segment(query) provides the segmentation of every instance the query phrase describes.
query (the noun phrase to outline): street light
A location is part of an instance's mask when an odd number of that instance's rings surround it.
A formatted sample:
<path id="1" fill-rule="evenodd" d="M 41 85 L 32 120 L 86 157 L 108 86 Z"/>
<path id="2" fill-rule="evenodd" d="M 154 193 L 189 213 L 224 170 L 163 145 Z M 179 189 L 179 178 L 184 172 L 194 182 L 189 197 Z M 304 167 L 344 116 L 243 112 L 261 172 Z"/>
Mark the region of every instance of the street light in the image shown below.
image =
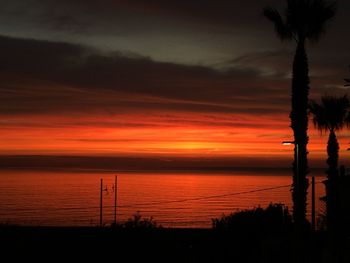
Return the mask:
<path id="1" fill-rule="evenodd" d="M 294 141 L 283 141 L 282 144 L 285 145 L 291 145 L 295 143 Z"/>
<path id="2" fill-rule="evenodd" d="M 297 143 L 294 141 L 284 141 L 283 140 L 282 145 L 295 145 L 296 151 L 296 188 L 298 194 L 299 184 L 299 148 L 298 143 Z M 311 203 L 312 201 L 311 218 L 312 230 L 315 230 L 315 179 L 313 175 L 312 180 L 312 197 Z M 350 151 L 350 148 L 347 149 Z"/>
<path id="3" fill-rule="evenodd" d="M 299 156 L 298 156 L 299 154 L 298 143 L 297 143 L 294 141 L 284 141 L 283 140 L 282 145 L 295 145 L 296 149 L 296 164 L 297 176 L 297 180 L 299 176 Z"/>
<path id="4" fill-rule="evenodd" d="M 282 145 L 295 145 L 296 153 L 296 185 L 294 186 L 296 191 L 297 199 L 299 199 L 299 155 L 298 157 L 299 153 L 298 144 L 297 145 L 296 141 L 284 141 L 283 140 Z"/>

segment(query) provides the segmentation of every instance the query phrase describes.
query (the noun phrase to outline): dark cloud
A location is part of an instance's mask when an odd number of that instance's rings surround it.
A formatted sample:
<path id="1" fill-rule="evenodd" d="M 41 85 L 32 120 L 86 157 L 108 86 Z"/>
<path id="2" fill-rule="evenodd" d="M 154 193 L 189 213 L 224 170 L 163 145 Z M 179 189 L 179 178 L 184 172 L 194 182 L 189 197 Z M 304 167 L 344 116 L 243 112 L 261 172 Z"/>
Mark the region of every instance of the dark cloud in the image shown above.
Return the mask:
<path id="1" fill-rule="evenodd" d="M 51 17 L 52 23 L 60 28 L 61 24 L 63 29 L 68 25 L 77 25 L 76 21 L 82 22 L 87 18 L 99 18 L 100 21 L 107 20 L 113 21 L 113 17 L 117 19 L 117 15 L 127 14 L 133 17 L 150 16 L 159 15 L 165 18 L 173 19 L 177 17 L 202 23 L 225 25 L 242 27 L 249 26 L 256 28 L 263 26 L 257 22 L 262 20 L 262 8 L 266 6 L 272 6 L 276 7 L 282 11 L 286 4 L 285 1 L 275 0 L 251 0 L 247 1 L 223 0 L 180 0 L 174 1 L 152 0 L 102 0 L 98 1 L 92 0 L 28 0 L 26 1 L 16 0 L 10 1 L 1 1 L 3 15 L 22 16 L 26 15 L 33 18 L 44 17 L 43 22 L 50 22 L 47 18 Z M 344 11 L 350 9 L 350 3 L 346 0 L 338 0 L 338 14 L 340 22 L 345 22 L 346 14 Z M 91 26 L 96 23 L 91 22 L 87 25 Z"/>
<path id="2" fill-rule="evenodd" d="M 285 101 L 289 96 L 282 90 L 287 83 L 284 79 L 264 78 L 258 68 L 230 68 L 225 71 L 219 71 L 203 66 L 188 66 L 171 63 L 160 63 L 144 57 L 133 54 L 114 53 L 110 54 L 102 53 L 96 50 L 78 45 L 64 43 L 0 37 L 0 55 L 2 59 L 0 69 L 2 100 L 0 108 L 3 113 L 15 113 L 49 111 L 92 111 L 98 109 L 112 110 L 155 109 L 192 110 L 202 112 L 206 111 L 233 112 L 273 112 L 284 109 Z"/>
<path id="3" fill-rule="evenodd" d="M 290 160 L 279 156 L 274 157 L 280 161 L 277 166 L 273 161 L 274 159 L 270 157 L 238 157 L 234 158 L 224 157 L 217 158 L 213 157 L 169 157 L 165 158 L 148 156 L 150 157 L 146 158 L 142 155 L 137 156 L 118 157 L 107 157 L 103 156 L 98 157 L 84 156 L 48 156 L 36 155 L 34 156 L 28 155 L 8 156 L 4 155 L 0 156 L 0 168 L 10 168 L 14 167 L 27 169 L 31 168 L 38 169 L 50 169 L 54 168 L 63 169 L 90 169 L 100 169 L 105 171 L 109 169 L 113 171 L 134 170 L 170 170 L 174 169 L 185 170 L 211 169 L 214 171 L 224 171 L 225 169 L 231 171 L 243 172 L 239 167 L 247 167 L 251 168 L 252 163 L 256 164 L 260 173 L 265 166 L 271 174 L 271 167 L 274 167 L 274 172 L 279 173 L 285 169 L 276 167 L 288 167 Z"/>
<path id="4" fill-rule="evenodd" d="M 64 43 L 0 37 L 0 54 L 3 60 L 0 66 L 1 90 L 1 103 L 0 110 L 2 114 L 78 112 L 89 112 L 100 111 L 114 113 L 166 110 L 204 112 L 221 112 L 255 114 L 287 113 L 289 109 L 289 81 L 286 77 L 289 71 L 289 64 L 292 59 L 292 53 L 288 51 L 262 52 L 247 54 L 224 63 L 225 70 L 220 71 L 202 66 L 188 66 L 171 63 L 161 63 L 132 53 L 104 53 L 80 45 Z M 328 75 L 321 74 L 313 78 L 313 97 L 319 96 L 326 91 L 343 94 L 347 91 L 340 85 L 343 81 L 339 73 L 329 71 Z M 321 73 L 328 69 L 320 63 L 313 66 Z"/>
<path id="5" fill-rule="evenodd" d="M 97 47 L 104 50 L 130 50 L 150 57 L 154 60 L 193 65 L 202 63 L 207 66 L 213 65 L 243 56 L 247 53 L 262 52 L 274 52 L 278 49 L 290 50 L 294 49 L 294 43 L 282 45 L 274 35 L 273 26 L 262 15 L 261 11 L 263 7 L 268 5 L 275 6 L 282 11 L 286 1 L 276 0 L 257 0 L 243 1 L 221 0 L 181 0 L 175 1 L 149 0 L 77 0 L 73 1 L 65 0 L 23 0 L 1 1 L 2 7 L 0 11 L 0 34 L 12 36 L 79 43 Z M 320 44 L 310 49 L 310 58 L 323 58 L 323 63 L 338 63 L 338 69 L 345 59 L 350 60 L 348 49 L 350 42 L 350 36 L 346 26 L 349 22 L 350 1 L 344 0 L 339 0 L 339 6 L 336 18 L 327 28 L 327 34 Z"/>
<path id="6" fill-rule="evenodd" d="M 261 7 L 267 4 L 271 4 L 280 6 L 280 1 L 274 0 L 261 1 L 257 0 L 244 1 L 220 0 L 213 1 L 211 0 L 185 0 L 169 1 L 155 0 L 151 1 L 141 0 L 103 0 L 99 1 L 91 0 L 77 0 L 73 1 L 65 0 L 27 0 L 24 5 L 23 1 L 16 0 L 7 3 L 2 13 L 13 15 L 26 15 L 30 16 L 37 15 L 37 18 L 43 17 L 42 22 L 49 22 L 48 17 L 50 17 L 53 24 L 63 29 L 68 25 L 74 26 L 76 23 L 71 23 L 71 21 L 79 21 L 82 23 L 87 18 L 100 17 L 102 20 L 106 18 L 111 19 L 116 15 L 127 14 L 135 14 L 139 16 L 151 16 L 158 15 L 172 19 L 180 17 L 195 21 L 217 24 L 243 24 L 255 25 L 256 19 L 261 18 Z"/>

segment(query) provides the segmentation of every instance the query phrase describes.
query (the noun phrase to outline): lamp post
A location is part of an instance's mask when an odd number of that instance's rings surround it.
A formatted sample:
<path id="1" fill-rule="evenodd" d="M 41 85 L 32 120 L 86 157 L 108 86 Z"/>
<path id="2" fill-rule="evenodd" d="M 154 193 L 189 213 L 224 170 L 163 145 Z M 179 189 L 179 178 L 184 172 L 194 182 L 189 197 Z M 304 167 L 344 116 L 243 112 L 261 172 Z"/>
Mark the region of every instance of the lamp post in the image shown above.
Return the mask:
<path id="1" fill-rule="evenodd" d="M 294 141 L 284 141 L 283 140 L 282 145 L 295 145 L 296 149 L 296 166 L 297 176 L 297 180 L 300 179 L 298 178 L 299 176 L 299 148 L 298 143 L 297 143 Z M 297 182 L 297 186 L 298 184 L 298 180 Z"/>
<path id="2" fill-rule="evenodd" d="M 293 141 L 283 141 L 282 144 L 285 145 L 295 145 L 296 151 L 296 188 L 297 196 L 299 197 L 298 193 L 299 191 L 299 147 L 297 142 Z M 311 207 L 312 205 L 311 214 L 311 224 L 312 230 L 315 230 L 315 188 L 315 179 L 313 175 L 312 180 L 312 190 Z"/>
<path id="3" fill-rule="evenodd" d="M 296 188 L 298 194 L 299 182 L 299 150 L 298 143 L 297 143 L 294 141 L 284 141 L 283 140 L 282 145 L 295 145 L 296 151 Z"/>
<path id="4" fill-rule="evenodd" d="M 283 140 L 282 145 L 295 145 L 296 159 L 296 181 L 294 187 L 296 194 L 296 195 L 299 200 L 299 154 L 298 143 L 297 145 L 296 141 L 284 141 Z"/>

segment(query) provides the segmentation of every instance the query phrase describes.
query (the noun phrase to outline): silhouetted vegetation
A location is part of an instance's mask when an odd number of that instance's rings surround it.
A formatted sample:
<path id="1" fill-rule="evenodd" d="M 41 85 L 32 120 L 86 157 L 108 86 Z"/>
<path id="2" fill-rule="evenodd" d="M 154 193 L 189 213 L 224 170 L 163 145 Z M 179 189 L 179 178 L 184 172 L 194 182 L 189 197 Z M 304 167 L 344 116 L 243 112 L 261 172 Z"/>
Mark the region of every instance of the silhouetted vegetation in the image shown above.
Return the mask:
<path id="1" fill-rule="evenodd" d="M 329 233 L 331 253 L 335 255 L 331 256 L 337 261 L 340 238 L 341 226 L 342 226 L 341 217 L 342 219 L 341 210 L 341 194 L 340 173 L 338 165 L 339 153 L 339 144 L 336 136 L 336 132 L 342 129 L 345 125 L 349 125 L 349 116 L 350 102 L 347 96 L 340 97 L 324 96 L 319 104 L 313 101 L 310 104 L 310 111 L 313 116 L 313 122 L 316 128 L 323 132 L 329 132 L 329 136 L 327 146 L 327 151 L 328 157 L 327 162 L 328 166 L 327 175 L 327 180 L 324 182 L 326 187 L 326 214 L 327 230 Z"/>
<path id="2" fill-rule="evenodd" d="M 292 222 L 292 218 L 289 212 L 287 207 L 282 204 L 271 204 L 266 208 L 264 209 L 260 207 L 248 210 L 243 210 L 229 215 L 225 215 L 218 219 L 213 219 L 212 222 L 213 228 L 217 230 L 221 230 L 238 232 L 260 234 L 269 234 L 279 232 L 283 232 L 291 230 Z"/>
<path id="3" fill-rule="evenodd" d="M 336 207 L 339 203 L 339 169 L 338 165 L 339 153 L 339 144 L 335 132 L 340 130 L 349 123 L 349 114 L 350 104 L 349 99 L 345 96 L 338 98 L 330 96 L 323 96 L 320 105 L 313 100 L 310 104 L 310 111 L 313 116 L 313 122 L 316 128 L 323 132 L 329 132 L 329 136 L 327 146 L 327 152 L 328 156 L 327 163 L 329 167 L 327 171 L 326 191 L 327 219 L 328 224 L 334 225 L 335 221 L 338 217 L 339 209 Z"/>
<path id="4" fill-rule="evenodd" d="M 325 24 L 336 15 L 336 1 L 316 0 L 287 1 L 287 6 L 282 15 L 279 11 L 274 8 L 268 7 L 264 9 L 264 16 L 273 22 L 278 37 L 282 40 L 290 40 L 295 41 L 297 45 L 293 65 L 292 94 L 292 101 L 290 117 L 291 121 L 291 128 L 293 129 L 295 145 L 298 144 L 298 154 L 295 146 L 294 155 L 293 170 L 294 174 L 293 179 L 293 190 L 292 194 L 293 204 L 293 218 L 297 227 L 301 230 L 305 228 L 307 224 L 306 214 L 308 181 L 306 177 L 308 172 L 307 151 L 308 137 L 307 133 L 308 127 L 308 116 L 309 76 L 308 61 L 305 46 L 307 40 L 317 42 L 321 36 L 325 31 Z"/>
<path id="5" fill-rule="evenodd" d="M 145 229 L 158 228 L 162 228 L 162 226 L 157 223 L 153 218 L 154 217 L 147 218 L 143 218 L 141 214 L 138 211 L 137 213 L 133 215 L 133 217 L 128 219 L 126 222 L 115 225 L 113 223 L 112 227 L 120 228 L 124 228 L 131 229 L 131 228 L 138 229 Z"/>

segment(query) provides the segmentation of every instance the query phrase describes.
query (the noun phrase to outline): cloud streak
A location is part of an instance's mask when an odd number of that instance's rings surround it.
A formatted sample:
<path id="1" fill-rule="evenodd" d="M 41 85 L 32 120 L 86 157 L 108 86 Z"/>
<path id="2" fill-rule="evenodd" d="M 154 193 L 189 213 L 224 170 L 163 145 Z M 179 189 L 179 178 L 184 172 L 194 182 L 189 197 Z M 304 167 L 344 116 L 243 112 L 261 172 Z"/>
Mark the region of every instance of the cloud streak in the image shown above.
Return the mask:
<path id="1" fill-rule="evenodd" d="M 156 62 L 144 57 L 119 53 L 103 54 L 95 50 L 71 44 L 19 39 L 0 37 L 0 51 L 3 62 L 0 68 L 2 99 L 0 111 L 8 114 L 38 112 L 86 110 L 93 111 L 103 109 L 114 112 L 125 109 L 176 110 L 184 109 L 197 112 L 223 112 L 240 113 L 256 111 L 268 113 L 284 109 L 284 100 L 288 98 L 280 86 L 286 86 L 283 80 L 264 78 L 258 68 L 230 68 L 224 72 L 201 66 L 187 66 L 170 63 Z M 250 96 L 253 92 L 257 97 Z M 260 102 L 256 104 L 258 96 Z M 267 103 L 263 102 L 268 99 Z"/>

